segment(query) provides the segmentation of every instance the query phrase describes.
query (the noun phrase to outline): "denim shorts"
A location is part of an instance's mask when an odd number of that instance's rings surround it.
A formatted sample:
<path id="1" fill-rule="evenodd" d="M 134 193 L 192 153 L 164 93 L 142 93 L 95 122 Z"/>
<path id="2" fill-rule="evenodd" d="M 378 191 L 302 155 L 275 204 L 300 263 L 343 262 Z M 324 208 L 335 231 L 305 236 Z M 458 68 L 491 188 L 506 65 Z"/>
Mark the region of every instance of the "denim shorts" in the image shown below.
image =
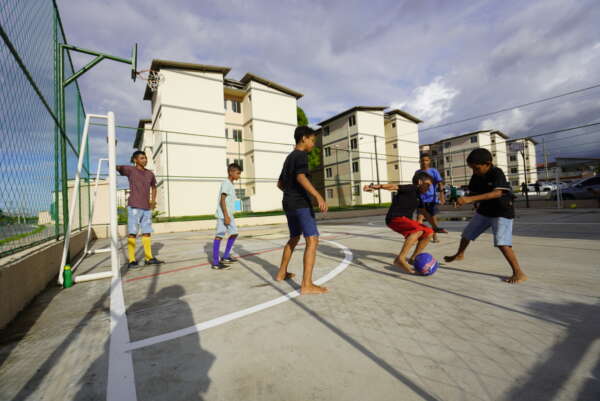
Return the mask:
<path id="1" fill-rule="evenodd" d="M 309 208 L 302 208 L 298 209 L 285 211 L 290 234 L 290 238 L 299 236 L 302 234 L 304 237 L 319 236 L 319 233 L 313 211 Z"/>
<path id="2" fill-rule="evenodd" d="M 135 208 L 128 205 L 128 233 L 131 235 L 137 235 L 140 229 L 142 234 L 149 234 L 153 232 L 152 225 L 152 211 L 150 210 Z"/>
<path id="3" fill-rule="evenodd" d="M 513 219 L 511 219 L 500 217 L 490 217 L 484 216 L 476 212 L 466 228 L 463 230 L 462 237 L 468 240 L 473 241 L 479 237 L 484 232 L 491 226 L 494 238 L 494 246 L 512 246 L 512 233 Z"/>
<path id="4" fill-rule="evenodd" d="M 226 236 L 227 235 L 236 235 L 239 233 L 238 232 L 234 217 L 233 219 L 232 217 L 229 225 L 225 225 L 224 219 L 220 218 L 217 218 L 216 230 L 215 237 L 219 237 L 222 238 Z"/>

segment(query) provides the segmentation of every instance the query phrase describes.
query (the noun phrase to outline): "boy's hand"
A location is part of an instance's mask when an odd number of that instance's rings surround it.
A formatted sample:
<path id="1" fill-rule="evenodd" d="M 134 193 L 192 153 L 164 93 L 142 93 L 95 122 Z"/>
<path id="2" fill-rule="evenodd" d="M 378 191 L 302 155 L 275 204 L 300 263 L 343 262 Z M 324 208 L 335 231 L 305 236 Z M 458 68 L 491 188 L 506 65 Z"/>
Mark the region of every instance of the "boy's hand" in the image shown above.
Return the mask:
<path id="1" fill-rule="evenodd" d="M 231 224 L 231 220 L 230 215 L 229 217 L 228 215 L 224 217 L 224 221 L 225 225 L 229 225 Z"/>
<path id="2" fill-rule="evenodd" d="M 363 187 L 363 191 L 368 192 L 372 192 L 373 190 L 372 186 L 370 185 L 366 185 Z"/>
<path id="3" fill-rule="evenodd" d="M 464 196 L 463 197 L 459 197 L 456 202 L 457 207 L 459 207 L 472 202 L 470 200 L 468 197 Z"/>
<path id="4" fill-rule="evenodd" d="M 326 213 L 328 210 L 328 206 L 325 200 L 320 196 L 317 199 L 317 201 L 319 209 L 322 213 Z"/>
<path id="5" fill-rule="evenodd" d="M 446 201 L 445 196 L 441 195 L 439 199 L 439 204 L 441 205 L 445 205 L 446 203 Z"/>
<path id="6" fill-rule="evenodd" d="M 156 206 L 156 202 L 155 200 L 151 200 L 149 203 L 151 211 L 152 210 L 154 210 Z"/>

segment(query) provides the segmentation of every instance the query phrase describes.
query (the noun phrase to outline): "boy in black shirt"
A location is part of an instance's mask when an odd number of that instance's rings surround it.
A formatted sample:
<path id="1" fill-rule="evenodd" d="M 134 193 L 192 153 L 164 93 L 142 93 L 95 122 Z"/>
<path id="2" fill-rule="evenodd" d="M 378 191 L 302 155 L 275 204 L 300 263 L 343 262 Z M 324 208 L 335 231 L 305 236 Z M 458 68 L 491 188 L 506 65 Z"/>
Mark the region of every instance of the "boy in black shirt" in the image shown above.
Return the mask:
<path id="1" fill-rule="evenodd" d="M 459 248 L 456 255 L 444 257 L 446 262 L 463 259 L 465 251 L 469 243 L 474 240 L 491 226 L 494 236 L 494 246 L 498 247 L 512 268 L 513 275 L 504 280 L 509 283 L 521 283 L 527 280 L 527 276 L 521 269 L 512 246 L 512 228 L 514 216 L 513 198 L 510 186 L 502 170 L 492 164 L 492 155 L 487 149 L 479 148 L 472 151 L 467 158 L 467 162 L 473 173 L 469 185 L 469 196 L 460 197 L 456 202 L 457 206 L 476 202 L 476 212 L 463 232 Z"/>
<path id="2" fill-rule="evenodd" d="M 325 201 L 311 183 L 308 165 L 308 154 L 314 147 L 316 131 L 306 126 L 296 127 L 294 136 L 296 144 L 295 150 L 287 156 L 277 184 L 278 188 L 284 192 L 283 201 L 283 208 L 286 214 L 290 234 L 290 238 L 285 246 L 279 270 L 275 278 L 276 282 L 291 278 L 295 275 L 286 271 L 293 252 L 302 234 L 305 238 L 306 246 L 304 253 L 304 266 L 303 277 L 300 294 L 319 294 L 327 292 L 328 288 L 315 285 L 312 280 L 312 275 L 319 238 L 319 234 L 309 195 L 315 198 L 321 212 L 326 212 L 328 207 Z"/>
<path id="3" fill-rule="evenodd" d="M 378 189 L 383 189 L 397 192 L 392 199 L 392 203 L 386 216 L 386 225 L 391 229 L 401 234 L 405 237 L 405 241 L 400 252 L 393 262 L 395 266 L 399 267 L 405 272 L 411 274 L 415 274 L 414 270 L 409 263 L 413 263 L 416 256 L 422 252 L 429 242 L 433 233 L 432 229 L 412 219 L 415 210 L 419 207 L 420 201 L 420 195 L 426 193 L 433 184 L 433 177 L 425 172 L 417 172 L 413 178 L 413 185 L 399 185 L 393 184 L 373 185 L 365 186 L 363 190 L 368 192 Z M 418 243 L 408 263 L 406 257 L 409 251 L 415 243 Z"/>

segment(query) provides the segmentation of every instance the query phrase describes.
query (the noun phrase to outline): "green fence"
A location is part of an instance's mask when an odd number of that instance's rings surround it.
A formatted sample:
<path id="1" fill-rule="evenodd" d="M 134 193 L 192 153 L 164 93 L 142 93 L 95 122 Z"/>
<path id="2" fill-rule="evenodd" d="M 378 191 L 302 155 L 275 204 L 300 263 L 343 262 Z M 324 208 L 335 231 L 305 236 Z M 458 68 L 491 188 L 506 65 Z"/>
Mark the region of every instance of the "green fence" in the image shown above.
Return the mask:
<path id="1" fill-rule="evenodd" d="M 46 241 L 59 239 L 64 233 L 64 205 L 68 200 L 71 182 L 75 175 L 82 129 L 85 117 L 85 113 L 79 89 L 76 83 L 67 87 L 65 95 L 65 128 L 61 130 L 58 124 L 59 116 L 58 92 L 60 87 L 57 64 L 59 43 L 67 43 L 55 2 L 48 0 L 31 1 L 5 0 L 0 3 L 0 84 L 1 88 L 0 105 L 0 258 Z M 89 209 L 89 178 L 89 157 L 85 151 L 82 194 L 72 225 L 73 230 L 78 230 L 87 224 Z M 64 76 L 73 75 L 73 65 L 67 53 Z"/>

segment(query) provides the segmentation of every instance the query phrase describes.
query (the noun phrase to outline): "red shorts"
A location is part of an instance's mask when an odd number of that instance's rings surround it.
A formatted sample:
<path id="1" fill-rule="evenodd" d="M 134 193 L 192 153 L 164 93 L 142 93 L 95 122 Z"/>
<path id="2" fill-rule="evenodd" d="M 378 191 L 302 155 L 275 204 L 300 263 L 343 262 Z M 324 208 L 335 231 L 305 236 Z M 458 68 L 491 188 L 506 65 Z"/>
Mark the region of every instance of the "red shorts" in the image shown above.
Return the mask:
<path id="1" fill-rule="evenodd" d="M 405 238 L 412 234 L 416 232 L 423 232 L 422 238 L 425 238 L 433 234 L 433 230 L 431 228 L 419 223 L 416 221 L 406 217 L 395 217 L 389 222 L 388 227 L 393 230 L 403 235 Z"/>

